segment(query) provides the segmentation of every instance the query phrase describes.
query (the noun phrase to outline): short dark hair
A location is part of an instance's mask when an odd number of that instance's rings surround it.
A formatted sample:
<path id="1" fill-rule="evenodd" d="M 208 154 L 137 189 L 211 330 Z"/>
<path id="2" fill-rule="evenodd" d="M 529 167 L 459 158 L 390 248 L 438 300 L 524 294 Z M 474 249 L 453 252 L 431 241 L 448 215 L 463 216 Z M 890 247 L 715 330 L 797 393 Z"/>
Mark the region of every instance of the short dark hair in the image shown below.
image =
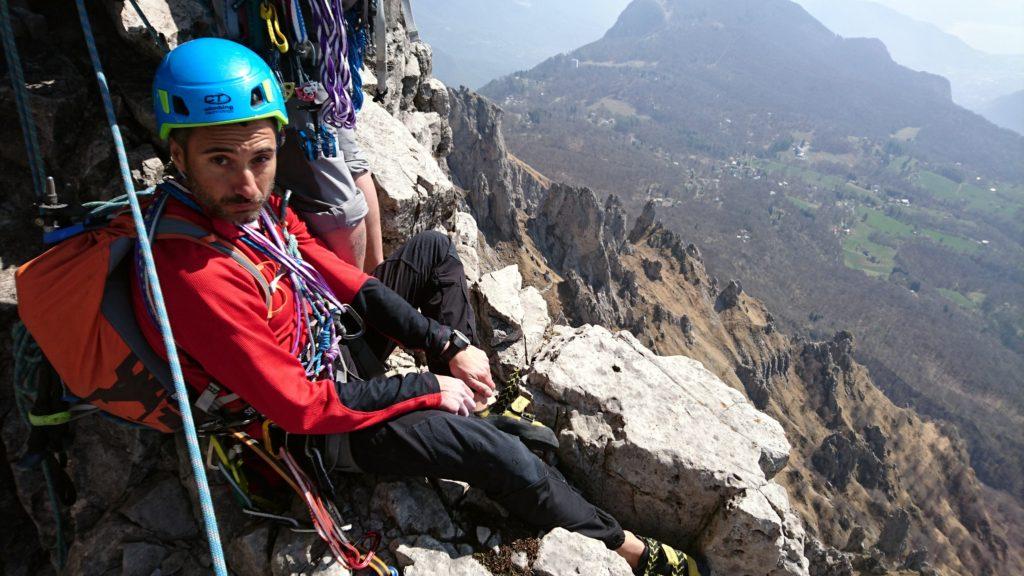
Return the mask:
<path id="1" fill-rule="evenodd" d="M 181 147 L 183 151 L 187 151 L 187 144 L 192 131 L 190 128 L 175 128 L 170 131 L 169 135 L 169 139 L 175 142 Z"/>

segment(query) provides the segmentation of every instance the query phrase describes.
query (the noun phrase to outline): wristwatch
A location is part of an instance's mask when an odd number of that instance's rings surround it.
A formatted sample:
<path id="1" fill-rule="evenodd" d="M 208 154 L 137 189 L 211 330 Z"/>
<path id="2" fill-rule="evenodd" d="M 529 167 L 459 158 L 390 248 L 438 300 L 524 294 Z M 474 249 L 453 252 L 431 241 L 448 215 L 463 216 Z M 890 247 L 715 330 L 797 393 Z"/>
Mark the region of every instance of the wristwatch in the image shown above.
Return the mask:
<path id="1" fill-rule="evenodd" d="M 458 353 L 464 350 L 472 344 L 468 337 L 458 330 L 453 329 L 448 341 L 448 345 L 441 354 L 441 359 L 446 362 L 450 362 Z"/>

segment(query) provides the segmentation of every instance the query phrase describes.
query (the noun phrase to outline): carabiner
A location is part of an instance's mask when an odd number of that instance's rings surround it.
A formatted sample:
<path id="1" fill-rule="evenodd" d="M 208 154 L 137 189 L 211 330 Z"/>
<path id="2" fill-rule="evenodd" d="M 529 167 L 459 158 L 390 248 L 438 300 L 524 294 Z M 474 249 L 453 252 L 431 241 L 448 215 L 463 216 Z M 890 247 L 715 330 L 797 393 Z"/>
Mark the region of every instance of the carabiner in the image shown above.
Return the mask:
<path id="1" fill-rule="evenodd" d="M 260 17 L 266 21 L 267 32 L 271 42 L 282 54 L 288 52 L 289 48 L 287 37 L 281 31 L 276 7 L 268 0 L 263 0 L 260 4 L 259 11 Z"/>

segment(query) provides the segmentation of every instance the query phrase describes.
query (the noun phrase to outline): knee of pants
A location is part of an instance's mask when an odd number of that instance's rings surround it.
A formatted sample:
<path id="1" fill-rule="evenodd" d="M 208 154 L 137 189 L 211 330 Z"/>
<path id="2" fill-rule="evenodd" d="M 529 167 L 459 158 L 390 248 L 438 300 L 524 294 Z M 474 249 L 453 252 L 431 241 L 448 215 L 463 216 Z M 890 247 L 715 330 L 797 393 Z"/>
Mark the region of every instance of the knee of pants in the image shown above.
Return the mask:
<path id="1" fill-rule="evenodd" d="M 478 455 L 483 462 L 489 476 L 497 481 L 490 488 L 489 492 L 496 492 L 502 494 L 508 494 L 536 484 L 545 478 L 548 474 L 545 464 L 518 439 L 502 432 L 498 432 L 494 441 Z"/>
<path id="2" fill-rule="evenodd" d="M 461 263 L 455 248 L 455 243 L 446 235 L 437 231 L 432 230 L 419 233 L 415 235 L 408 241 L 408 245 L 415 248 L 419 253 L 429 255 L 429 259 L 434 266 L 443 262 L 446 258 L 450 257 Z"/>

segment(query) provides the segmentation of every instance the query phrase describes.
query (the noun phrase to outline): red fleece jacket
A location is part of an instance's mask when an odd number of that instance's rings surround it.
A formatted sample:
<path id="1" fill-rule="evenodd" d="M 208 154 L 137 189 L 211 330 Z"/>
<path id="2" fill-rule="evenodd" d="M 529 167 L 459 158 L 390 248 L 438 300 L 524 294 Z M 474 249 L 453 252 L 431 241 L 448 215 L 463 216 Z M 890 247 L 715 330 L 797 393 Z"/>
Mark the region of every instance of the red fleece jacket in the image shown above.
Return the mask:
<path id="1" fill-rule="evenodd" d="M 437 407 L 441 402 L 437 378 L 430 374 L 349 382 L 339 386 L 365 387 L 351 395 L 341 394 L 332 379 L 309 381 L 299 361 L 290 352 L 295 337 L 304 343 L 305 332 L 295 335 L 294 292 L 290 280 L 282 279 L 275 290 L 269 319 L 264 295 L 254 277 L 231 258 L 188 239 L 163 238 L 153 244 L 153 253 L 172 328 L 188 383 L 200 393 L 212 381 L 241 397 L 247 403 L 290 433 L 312 434 L 344 433 L 373 425 L 414 410 Z M 384 287 L 377 280 L 344 261 L 311 236 L 300 219 L 289 209 L 284 223 L 298 241 L 301 256 L 319 270 L 340 301 L 351 304 L 361 292 L 388 293 L 387 306 L 359 311 L 365 322 L 407 347 L 425 348 L 427 343 L 436 343 L 443 327 L 425 317 Z M 228 221 L 206 217 L 172 197 L 167 203 L 165 215 L 189 220 L 237 247 L 259 267 L 269 282 L 278 270 L 278 264 L 241 242 L 242 232 Z M 146 309 L 137 284 L 133 283 L 133 302 L 137 320 L 151 346 L 162 354 L 164 344 Z M 343 404 L 342 397 L 361 398 L 358 411 Z M 280 200 L 274 195 L 268 205 L 277 214 Z"/>

